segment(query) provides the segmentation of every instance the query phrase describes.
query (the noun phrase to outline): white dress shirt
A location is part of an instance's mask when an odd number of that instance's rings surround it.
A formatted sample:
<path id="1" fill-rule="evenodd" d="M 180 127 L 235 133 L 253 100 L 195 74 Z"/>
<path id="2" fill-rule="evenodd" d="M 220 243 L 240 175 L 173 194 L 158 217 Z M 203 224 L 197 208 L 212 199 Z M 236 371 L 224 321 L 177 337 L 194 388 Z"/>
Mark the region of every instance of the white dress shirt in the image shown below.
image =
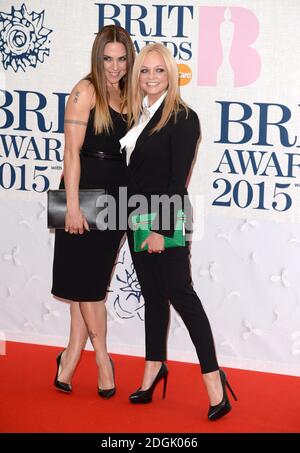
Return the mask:
<path id="1" fill-rule="evenodd" d="M 149 101 L 147 95 L 143 100 L 143 110 L 138 122 L 138 124 L 130 129 L 125 136 L 120 139 L 121 148 L 125 147 L 126 151 L 126 161 L 128 166 L 129 164 L 131 155 L 135 147 L 137 139 L 145 127 L 161 105 L 164 100 L 166 96 L 167 92 L 166 92 L 151 106 L 149 106 Z"/>

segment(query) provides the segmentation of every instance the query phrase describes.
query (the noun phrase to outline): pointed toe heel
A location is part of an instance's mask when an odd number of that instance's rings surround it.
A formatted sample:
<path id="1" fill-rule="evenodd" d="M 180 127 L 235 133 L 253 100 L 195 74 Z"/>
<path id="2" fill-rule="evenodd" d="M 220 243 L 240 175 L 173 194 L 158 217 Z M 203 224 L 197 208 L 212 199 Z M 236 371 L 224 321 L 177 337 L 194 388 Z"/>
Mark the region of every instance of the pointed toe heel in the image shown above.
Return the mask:
<path id="1" fill-rule="evenodd" d="M 54 381 L 54 386 L 59 390 L 67 393 L 71 393 L 72 391 L 72 385 L 68 383 L 63 382 L 58 380 L 58 376 L 60 375 L 61 371 L 61 361 L 62 355 L 65 350 L 62 350 L 58 355 L 56 359 L 57 368 L 56 375 Z"/>
<path id="2" fill-rule="evenodd" d="M 222 417 L 232 410 L 232 408 L 228 398 L 228 396 L 226 392 L 226 385 L 236 402 L 238 400 L 237 399 L 232 389 L 227 380 L 226 375 L 224 371 L 220 369 L 219 372 L 220 372 L 220 376 L 223 392 L 223 397 L 220 403 L 216 405 L 212 406 L 209 407 L 208 416 L 209 420 L 213 421 L 218 419 Z"/>
<path id="3" fill-rule="evenodd" d="M 161 366 L 161 367 L 152 384 L 147 390 L 141 390 L 140 388 L 129 396 L 129 401 L 133 404 L 144 404 L 151 403 L 152 399 L 153 393 L 157 385 L 162 379 L 164 380 L 163 393 L 163 400 L 164 398 L 165 400 L 168 375 L 168 371 L 167 366 L 163 362 Z"/>
<path id="4" fill-rule="evenodd" d="M 100 396 L 104 399 L 108 399 L 115 395 L 116 391 L 116 388 L 114 387 L 110 389 L 102 389 L 98 388 L 98 392 L 99 396 Z"/>
<path id="5" fill-rule="evenodd" d="M 98 387 L 98 395 L 104 399 L 108 399 L 115 395 L 116 391 L 116 386 L 112 387 L 114 388 L 108 389 L 100 389 L 102 388 Z M 110 361 L 112 368 L 114 382 L 115 380 L 115 369 L 114 364 L 112 359 L 110 357 Z"/>

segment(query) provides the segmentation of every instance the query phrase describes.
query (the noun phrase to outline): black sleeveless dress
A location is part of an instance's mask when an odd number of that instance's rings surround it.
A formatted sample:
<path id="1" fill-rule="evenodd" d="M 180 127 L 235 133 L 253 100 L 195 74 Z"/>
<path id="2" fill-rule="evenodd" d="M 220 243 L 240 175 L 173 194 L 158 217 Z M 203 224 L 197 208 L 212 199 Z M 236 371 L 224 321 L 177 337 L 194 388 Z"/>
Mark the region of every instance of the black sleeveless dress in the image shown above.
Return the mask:
<path id="1" fill-rule="evenodd" d="M 56 230 L 55 235 L 52 294 L 72 301 L 98 301 L 104 299 L 109 285 L 112 272 L 121 241 L 125 231 L 119 229 L 102 231 L 96 230 L 85 231 L 81 236 L 67 233 L 63 230 Z M 90 113 L 84 142 L 82 148 L 85 152 L 80 154 L 81 167 L 80 188 L 100 189 L 104 188 L 115 197 L 118 212 L 118 200 L 119 187 L 127 187 L 127 169 L 125 160 L 111 159 L 97 159 L 93 153 L 100 152 L 112 155 L 120 155 L 120 146 L 119 139 L 126 134 L 126 122 L 123 115 L 110 108 L 114 128 L 110 135 L 103 133 L 95 135 L 93 126 L 94 110 Z M 64 188 L 64 181 L 62 180 L 59 188 Z"/>

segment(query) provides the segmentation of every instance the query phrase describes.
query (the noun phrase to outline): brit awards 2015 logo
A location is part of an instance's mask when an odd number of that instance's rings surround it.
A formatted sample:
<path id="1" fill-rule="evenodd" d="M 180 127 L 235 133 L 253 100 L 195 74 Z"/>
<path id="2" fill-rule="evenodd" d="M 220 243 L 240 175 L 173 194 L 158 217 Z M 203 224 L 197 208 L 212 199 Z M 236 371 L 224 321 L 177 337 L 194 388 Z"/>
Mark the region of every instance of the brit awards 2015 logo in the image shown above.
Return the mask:
<path id="1" fill-rule="evenodd" d="M 104 26 L 110 24 L 121 25 L 127 30 L 131 37 L 137 52 L 145 45 L 158 41 L 165 45 L 172 53 L 175 59 L 185 62 L 191 60 L 193 55 L 192 40 L 190 34 L 193 25 L 194 17 L 194 8 L 193 4 L 168 4 L 168 2 L 164 2 L 157 4 L 146 5 L 141 2 L 121 2 L 103 2 L 94 4 L 98 7 L 98 31 Z"/>
<path id="2" fill-rule="evenodd" d="M 48 96 L 38 91 L 28 91 L 15 89 L 11 91 L 5 89 L 5 72 L 11 68 L 15 73 L 20 69 L 25 72 L 30 68 L 37 68 L 39 63 L 43 63 L 46 56 L 50 55 L 50 42 L 49 35 L 54 31 L 44 27 L 44 20 L 45 12 L 28 11 L 26 5 L 22 4 L 19 10 L 12 5 L 11 11 L 0 11 L 0 61 L 4 69 L 0 76 L 0 104 L 1 118 L 0 127 L 1 131 L 0 138 L 0 190 L 16 190 L 26 192 L 32 190 L 38 193 L 48 190 L 50 182 L 47 172 L 49 171 L 49 162 L 59 163 L 63 160 L 62 153 L 62 141 L 48 136 L 41 137 L 34 135 L 37 131 L 44 133 L 54 132 L 63 133 L 63 120 L 65 104 L 67 93 L 58 93 L 53 95 L 58 97 L 57 116 L 58 128 L 53 127 L 54 122 L 42 113 L 48 104 Z M 14 99 L 21 94 L 24 98 L 17 103 L 18 109 L 14 104 Z M 32 114 L 38 122 L 33 122 L 31 117 L 31 124 L 29 118 Z M 34 130 L 30 136 L 26 133 Z M 33 101 L 37 104 L 29 104 Z M 42 161 L 47 164 L 41 165 Z"/>
<path id="3" fill-rule="evenodd" d="M 178 60 L 179 83 L 181 86 L 186 85 L 192 80 L 192 71 L 190 67 L 186 62 L 192 59 L 193 53 L 193 44 L 191 33 L 194 17 L 194 4 L 188 4 L 181 5 L 171 4 L 155 4 L 147 5 L 140 3 L 120 3 L 103 2 L 94 4 L 98 7 L 98 31 L 104 26 L 110 24 L 121 25 L 126 29 L 132 38 L 136 51 L 139 52 L 144 45 L 159 42 L 165 45 L 171 52 L 176 60 Z"/>
<path id="4" fill-rule="evenodd" d="M 44 10 L 39 13 L 33 11 L 29 14 L 25 4 L 23 4 L 19 10 L 12 6 L 11 13 L 0 12 L 0 52 L 2 59 L 2 65 L 6 71 L 10 66 L 16 72 L 21 68 L 24 72 L 27 67 L 36 67 L 38 62 L 43 63 L 45 56 L 49 56 L 50 47 L 49 35 L 53 30 L 48 29 L 43 26 L 44 20 Z"/>

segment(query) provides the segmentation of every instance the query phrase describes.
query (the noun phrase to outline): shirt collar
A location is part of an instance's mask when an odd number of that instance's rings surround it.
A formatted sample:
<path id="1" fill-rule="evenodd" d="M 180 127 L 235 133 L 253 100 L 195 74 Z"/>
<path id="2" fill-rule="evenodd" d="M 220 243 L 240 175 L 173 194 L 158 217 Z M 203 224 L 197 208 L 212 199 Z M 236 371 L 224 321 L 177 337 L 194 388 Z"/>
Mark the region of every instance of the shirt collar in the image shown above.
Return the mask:
<path id="1" fill-rule="evenodd" d="M 154 116 L 153 115 L 158 109 L 163 102 L 167 94 L 167 91 L 165 91 L 161 96 L 153 105 L 149 106 L 149 101 L 148 96 L 145 96 L 142 104 L 144 109 L 147 109 L 150 114 L 150 116 Z"/>

